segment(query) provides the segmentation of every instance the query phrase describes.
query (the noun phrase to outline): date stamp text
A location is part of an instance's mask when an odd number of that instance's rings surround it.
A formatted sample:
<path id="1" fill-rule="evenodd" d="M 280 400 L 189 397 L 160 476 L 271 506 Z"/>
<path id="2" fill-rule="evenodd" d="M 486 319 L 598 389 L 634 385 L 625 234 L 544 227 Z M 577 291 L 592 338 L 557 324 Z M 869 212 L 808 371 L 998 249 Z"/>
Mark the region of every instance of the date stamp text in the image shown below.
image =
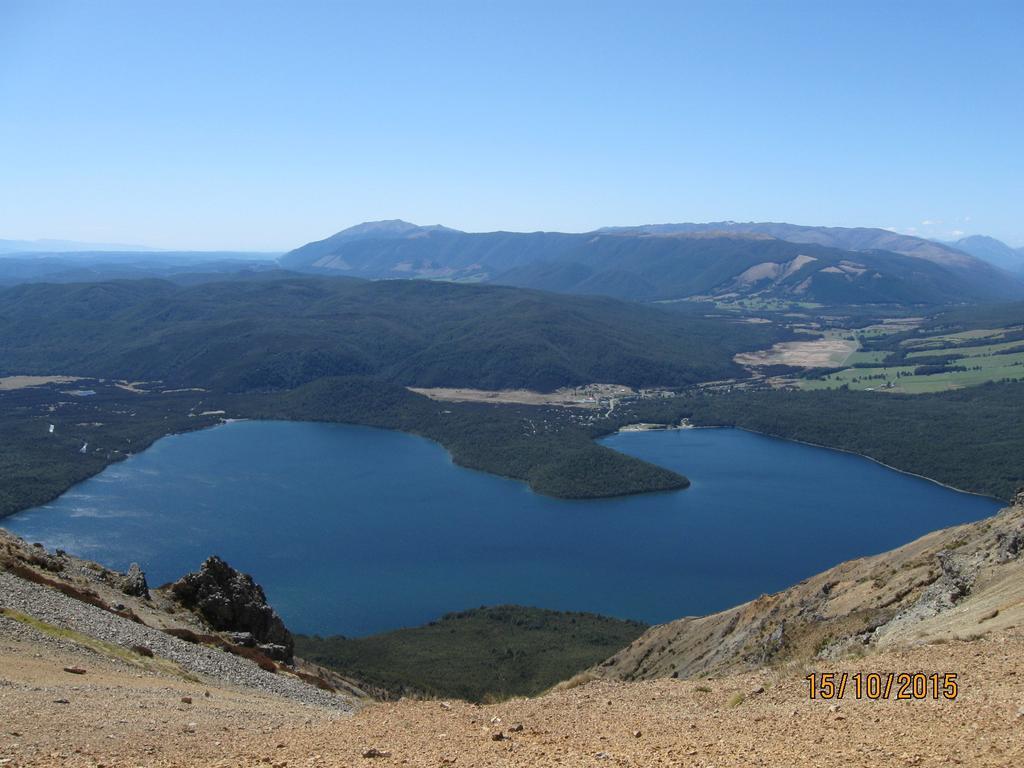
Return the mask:
<path id="1" fill-rule="evenodd" d="M 857 699 L 914 700 L 955 700 L 959 692 L 957 673 L 860 673 L 826 673 L 807 674 L 805 680 L 808 684 L 809 699 L 839 700 L 849 696 Z"/>

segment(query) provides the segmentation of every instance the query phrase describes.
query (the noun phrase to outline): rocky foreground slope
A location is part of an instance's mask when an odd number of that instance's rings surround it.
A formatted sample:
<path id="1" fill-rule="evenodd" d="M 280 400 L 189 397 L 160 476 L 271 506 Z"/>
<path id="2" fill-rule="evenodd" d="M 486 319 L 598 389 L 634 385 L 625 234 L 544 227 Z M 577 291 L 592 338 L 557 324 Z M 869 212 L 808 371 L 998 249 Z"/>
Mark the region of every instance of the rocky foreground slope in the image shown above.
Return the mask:
<path id="1" fill-rule="evenodd" d="M 185 680 L 249 689 L 305 703 L 351 712 L 368 694 L 340 676 L 292 658 L 292 637 L 250 576 L 237 572 L 218 558 L 210 558 L 198 571 L 160 589 L 150 589 L 142 572 L 134 565 L 125 575 L 59 551 L 52 553 L 0 530 L 0 634 L 43 643 L 80 646 L 99 656 L 118 660 L 144 675 L 168 675 Z"/>
<path id="2" fill-rule="evenodd" d="M 189 642 L 177 636 L 212 631 L 210 620 L 176 602 L 171 589 L 138 596 L 140 581 L 67 556 L 52 556 L 11 537 L 0 540 L 0 736 L 0 766 L 447 766 L 939 766 L 1012 766 L 1024 764 L 1024 573 L 1024 497 L 1016 505 L 985 522 L 934 533 L 890 553 L 845 564 L 778 594 L 703 619 L 685 619 L 655 628 L 608 662 L 542 696 L 487 705 L 431 700 L 371 703 L 359 690 L 295 661 L 263 670 L 257 661 L 209 641 Z M 903 700 L 890 696 L 857 699 L 852 686 L 841 699 L 809 698 L 806 677 L 811 672 L 841 675 L 902 673 L 957 674 L 957 696 Z M 232 575 L 219 588 L 198 590 L 222 608 L 223 586 L 245 581 Z M 318 679 L 334 691 L 309 684 Z"/>

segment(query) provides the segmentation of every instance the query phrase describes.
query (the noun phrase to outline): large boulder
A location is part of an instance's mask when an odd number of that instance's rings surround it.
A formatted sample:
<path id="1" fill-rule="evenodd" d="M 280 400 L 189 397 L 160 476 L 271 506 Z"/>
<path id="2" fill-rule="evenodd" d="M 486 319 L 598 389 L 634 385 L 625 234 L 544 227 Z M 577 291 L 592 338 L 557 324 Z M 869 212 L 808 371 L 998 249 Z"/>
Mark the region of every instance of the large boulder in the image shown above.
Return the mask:
<path id="1" fill-rule="evenodd" d="M 189 573 L 170 586 L 170 592 L 182 605 L 200 615 L 214 630 L 235 633 L 249 633 L 260 649 L 275 659 L 292 662 L 294 640 L 281 619 L 267 601 L 263 590 L 250 575 L 239 572 L 215 555 L 205 560 L 198 572 Z"/>
<path id="2" fill-rule="evenodd" d="M 127 595 L 145 598 L 150 598 L 148 584 L 145 575 L 138 563 L 132 563 L 122 582 L 122 591 Z"/>

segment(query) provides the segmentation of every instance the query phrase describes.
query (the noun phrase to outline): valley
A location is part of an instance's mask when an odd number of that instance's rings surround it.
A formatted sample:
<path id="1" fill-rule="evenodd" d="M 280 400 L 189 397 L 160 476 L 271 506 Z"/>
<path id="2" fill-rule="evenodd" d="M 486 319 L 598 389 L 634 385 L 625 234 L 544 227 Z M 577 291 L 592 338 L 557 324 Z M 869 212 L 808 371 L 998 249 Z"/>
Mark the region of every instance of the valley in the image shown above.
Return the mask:
<path id="1" fill-rule="evenodd" d="M 0 638 L 19 686 L 4 702 L 16 719 L 47 705 L 29 687 L 123 720 L 125 712 L 93 695 L 125 696 L 166 713 L 140 754 L 151 764 L 199 732 L 238 733 L 210 746 L 210 759 L 261 760 L 265 733 L 231 725 L 243 717 L 274 718 L 273 756 L 324 762 L 323 753 L 432 755 L 419 744 L 453 712 L 470 712 L 466 731 L 446 724 L 442 762 L 471 755 L 482 764 L 505 761 L 509 753 L 647 762 L 658 752 L 740 761 L 734 738 L 719 750 L 689 738 L 689 723 L 710 734 L 723 723 L 796 723 L 808 734 L 822 717 L 800 688 L 805 668 L 854 670 L 906 663 L 960 663 L 982 643 L 1017 643 L 1017 512 L 988 517 L 1024 483 L 1024 385 L 1017 365 L 1024 323 L 1021 303 L 848 303 L 853 293 L 799 297 L 783 284 L 815 262 L 800 258 L 771 270 L 754 264 L 707 295 L 643 302 L 488 284 L 345 278 L 280 272 L 89 283 L 27 283 L 0 291 L 0 511 L 6 528 L 41 547 L 10 539 L 0 587 Z M 254 575 L 294 636 L 296 658 L 273 661 L 238 643 L 237 631 L 156 588 L 148 602 L 117 593 L 131 562 L 141 562 L 152 583 L 171 582 L 215 553 Z M 140 756 L 132 743 L 96 746 L 77 735 L 96 715 L 85 715 L 59 740 L 43 729 L 5 753 L 29 766 L 82 739 L 78 754 L 115 761 Z M 969 682 L 991 702 L 1009 696 L 995 674 L 1014 665 L 1000 656 L 989 673 L 971 661 Z M 601 736 L 567 749 L 568 721 L 592 723 Z M 971 709 L 1005 756 L 1002 716 Z M 86 690 L 53 676 L 56 661 L 95 676 Z M 883 731 L 862 730 L 877 756 L 892 753 Z M 635 723 L 621 738 L 607 731 L 609 711 Z M 82 623 L 78 601 L 114 617 Z M 682 737 L 647 737 L 648 730 L 684 726 Z M 857 717 L 854 702 L 824 721 Z M 124 613 L 147 627 L 118 627 Z M 722 246 L 702 233 L 697 250 Z"/>
<path id="2" fill-rule="evenodd" d="M 1016 768 L 1024 764 L 1024 112 L 1023 4 L 890 2 L 476 2 L 6 0 L 0 13 L 0 768 Z"/>
<path id="3" fill-rule="evenodd" d="M 1016 516 L 988 517 L 1024 483 L 1024 385 L 1017 360 L 1024 337 L 1024 304 L 990 301 L 1015 289 L 962 277 L 974 262 L 896 240 L 904 254 L 851 251 L 849 239 L 804 243 L 759 232 L 602 234 L 582 246 L 563 236 L 544 238 L 545 260 L 527 259 L 502 277 L 461 275 L 434 265 L 413 280 L 337 277 L 337 254 L 303 275 L 263 266 L 100 282 L 26 281 L 0 291 L 0 514 L 5 528 L 41 546 L 12 542 L 0 587 L 0 635 L 24 686 L 46 686 L 60 701 L 94 701 L 32 659 L 62 659 L 98 675 L 95 687 L 168 711 L 152 680 L 168 680 L 186 720 L 145 748 L 150 763 L 176 739 L 231 723 L 243 711 L 305 729 L 317 708 L 380 724 L 371 745 L 358 725 L 319 747 L 361 754 L 405 750 L 390 718 L 434 728 L 437 697 L 494 708 L 492 718 L 536 718 L 542 706 L 565 756 L 564 723 L 607 694 L 594 724 L 620 705 L 642 734 L 675 721 L 658 719 L 657 691 L 670 682 L 687 693 L 664 699 L 675 712 L 718 706 L 718 717 L 684 715 L 704 731 L 735 715 L 773 721 L 779 705 L 769 692 L 777 685 L 789 714 L 807 664 L 856 669 L 859 659 L 959 657 L 976 642 L 1016 642 Z M 237 642 L 242 635 L 160 588 L 147 600 L 127 600 L 116 591 L 133 561 L 156 583 L 169 583 L 213 554 L 254 575 L 285 623 L 298 656 L 276 661 Z M 485 744 L 548 752 L 546 736 L 489 722 Z M 411 244 L 357 238 L 362 254 L 427 247 L 431 238 L 461 239 L 437 227 Z M 262 737 L 243 728 L 209 754 L 253 759 Z M 645 741 L 580 742 L 579 761 L 589 764 L 614 744 L 628 762 Z M 43 735 L 12 755 L 64 754 Z M 492 762 L 466 734 L 445 749 Z M 656 743 L 691 757 L 707 749 L 684 738 Z M 198 680 L 218 703 L 197 708 L 194 688 Z M 114 760 L 137 754 L 126 744 L 117 752 L 78 748 Z M 114 618 L 82 620 L 79 601 Z M 627 258 L 634 275 L 602 273 Z M 975 298 L 951 303 L 947 285 Z M 117 627 L 125 614 L 150 628 Z M 32 705 L 18 689 L 11 711 Z M 274 741 L 275 756 L 290 754 L 287 741 Z M 404 252 L 400 276 L 417 272 Z M 445 701 L 444 714 L 470 705 Z M 508 255 L 523 243 L 510 235 Z"/>

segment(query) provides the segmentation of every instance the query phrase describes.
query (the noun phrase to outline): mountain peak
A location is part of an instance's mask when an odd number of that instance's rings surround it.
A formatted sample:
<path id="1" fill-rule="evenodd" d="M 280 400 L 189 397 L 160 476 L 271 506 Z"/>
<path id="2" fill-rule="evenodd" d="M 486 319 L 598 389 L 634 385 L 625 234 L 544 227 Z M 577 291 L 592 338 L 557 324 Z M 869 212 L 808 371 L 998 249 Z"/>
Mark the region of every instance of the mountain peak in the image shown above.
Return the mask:
<path id="1" fill-rule="evenodd" d="M 975 257 L 1001 268 L 1014 272 L 1024 272 L 1024 251 L 1018 250 L 995 238 L 983 235 L 971 235 L 951 243 L 952 246 Z"/>
<path id="2" fill-rule="evenodd" d="M 420 226 L 400 219 L 392 219 L 363 222 L 338 232 L 322 240 L 309 243 L 288 253 L 282 258 L 281 263 L 286 266 L 304 263 L 312 263 L 321 258 L 335 253 L 344 246 L 361 241 L 390 241 L 419 237 L 435 232 L 458 232 L 441 225 Z"/>
<path id="3" fill-rule="evenodd" d="M 401 219 L 389 219 L 363 222 L 338 232 L 329 239 L 338 238 L 350 239 L 355 238 L 381 238 L 402 237 L 414 233 L 420 233 L 430 231 L 456 231 L 439 224 L 420 226 Z"/>
<path id="4" fill-rule="evenodd" d="M 351 235 L 399 235 L 419 228 L 419 226 L 401 219 L 366 221 L 340 231 L 338 235 L 346 234 Z"/>

